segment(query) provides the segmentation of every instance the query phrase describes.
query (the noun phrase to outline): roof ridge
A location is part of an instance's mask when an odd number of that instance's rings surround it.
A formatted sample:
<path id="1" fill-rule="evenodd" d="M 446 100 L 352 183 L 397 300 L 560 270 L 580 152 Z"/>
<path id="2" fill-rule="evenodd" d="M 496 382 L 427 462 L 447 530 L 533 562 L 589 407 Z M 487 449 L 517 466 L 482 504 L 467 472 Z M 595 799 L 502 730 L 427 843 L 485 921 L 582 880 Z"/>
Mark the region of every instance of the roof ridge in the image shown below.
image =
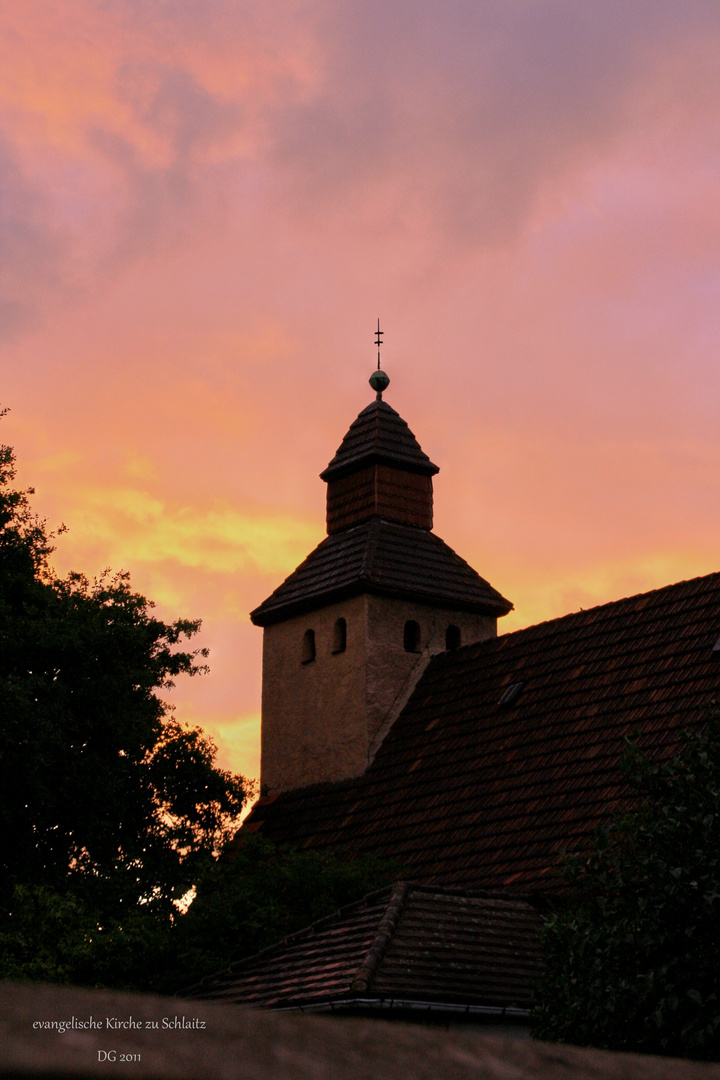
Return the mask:
<path id="1" fill-rule="evenodd" d="M 624 604 L 638 601 L 646 597 L 669 592 L 684 585 L 689 585 L 712 578 L 720 578 L 720 570 L 712 572 L 659 587 L 612 600 L 594 604 L 592 607 L 569 612 L 549 619 L 497 635 L 492 641 L 499 647 L 507 640 L 518 635 L 538 630 L 543 627 L 547 627 L 554 623 L 559 624 L 574 617 L 585 617 L 604 609 L 616 608 Z M 465 647 L 472 648 L 472 644 Z M 476 644 L 486 644 L 482 642 Z"/>
<path id="2" fill-rule="evenodd" d="M 393 937 L 404 908 L 407 897 L 412 887 L 410 883 L 400 881 L 393 886 L 392 893 L 385 914 L 380 923 L 373 942 L 365 958 L 359 968 L 350 986 L 351 991 L 362 992 L 367 990 L 382 960 Z"/>
<path id="3" fill-rule="evenodd" d="M 431 665 L 436 666 L 442 664 L 452 665 L 460 662 L 463 658 L 471 653 L 481 654 L 500 651 L 515 641 L 520 641 L 526 636 L 531 639 L 541 630 L 545 636 L 555 624 L 558 633 L 563 629 L 563 625 L 575 619 L 585 622 L 587 617 L 608 609 L 617 609 L 626 604 L 630 605 L 646 598 L 666 593 L 685 585 L 691 585 L 714 578 L 720 578 L 720 571 L 713 571 L 708 574 L 695 577 L 617 599 L 596 604 L 590 608 L 573 611 L 523 627 L 499 633 L 494 637 L 462 645 L 455 650 L 437 654 L 431 658 Z"/>
<path id="4" fill-rule="evenodd" d="M 413 891 L 432 894 L 462 897 L 470 899 L 479 899 L 498 900 L 512 902 L 530 903 L 534 899 L 533 894 L 525 892 L 514 892 L 507 890 L 499 890 L 453 886 L 444 886 L 421 882 L 410 882 L 409 884 Z"/>
<path id="5" fill-rule="evenodd" d="M 360 570 L 360 580 L 369 580 L 372 570 L 372 563 L 377 550 L 380 535 L 381 523 L 383 519 L 378 516 L 374 516 L 369 520 L 368 527 L 368 532 Z"/>

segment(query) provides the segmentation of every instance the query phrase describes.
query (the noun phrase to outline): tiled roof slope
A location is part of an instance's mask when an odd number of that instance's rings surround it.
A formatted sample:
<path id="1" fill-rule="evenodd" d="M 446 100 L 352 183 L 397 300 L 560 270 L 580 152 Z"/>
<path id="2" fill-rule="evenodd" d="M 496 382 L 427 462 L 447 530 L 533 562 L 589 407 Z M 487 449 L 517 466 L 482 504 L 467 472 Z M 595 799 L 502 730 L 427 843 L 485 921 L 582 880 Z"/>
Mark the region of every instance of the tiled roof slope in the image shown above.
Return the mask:
<path id="1" fill-rule="evenodd" d="M 567 616 L 435 657 L 364 775 L 355 779 L 288 792 L 258 802 L 245 825 L 266 835 L 301 846 L 375 852 L 399 860 L 405 874 L 421 881 L 499 889 L 546 890 L 557 887 L 557 863 L 562 848 L 580 843 L 610 812 L 623 791 L 618 765 L 626 736 L 638 732 L 643 746 L 665 755 L 677 745 L 678 729 L 699 722 L 720 688 L 720 666 L 711 656 L 720 632 L 720 574 L 714 574 Z M 525 683 L 515 702 L 504 707 L 497 704 L 509 685 Z"/>
<path id="2" fill-rule="evenodd" d="M 183 992 L 183 996 L 199 997 L 260 1008 L 276 1008 L 322 1001 L 338 1000 L 349 992 L 350 984 L 372 945 L 388 903 L 389 890 L 384 890 L 352 905 L 246 960 L 231 964 L 227 970 L 205 978 L 198 985 Z"/>
<path id="3" fill-rule="evenodd" d="M 438 537 L 424 529 L 373 518 L 361 525 L 328 536 L 304 561 L 250 616 L 256 625 L 266 625 L 290 615 L 315 608 L 341 598 L 365 592 L 394 596 L 452 608 L 504 615 L 513 606 Z"/>
<path id="4" fill-rule="evenodd" d="M 428 475 L 436 474 L 439 469 L 422 450 L 407 424 L 394 409 L 385 402 L 376 400 L 366 407 L 351 425 L 335 455 L 321 475 L 322 479 L 328 481 L 370 464 L 381 463 Z"/>
<path id="5" fill-rule="evenodd" d="M 475 893 L 400 882 L 336 913 L 257 955 L 205 979 L 185 995 L 259 1008 L 313 1008 L 374 1002 L 425 1003 L 524 1012 L 531 1007 L 531 981 L 541 965 L 538 933 L 543 919 L 532 905 L 519 898 L 485 896 Z"/>

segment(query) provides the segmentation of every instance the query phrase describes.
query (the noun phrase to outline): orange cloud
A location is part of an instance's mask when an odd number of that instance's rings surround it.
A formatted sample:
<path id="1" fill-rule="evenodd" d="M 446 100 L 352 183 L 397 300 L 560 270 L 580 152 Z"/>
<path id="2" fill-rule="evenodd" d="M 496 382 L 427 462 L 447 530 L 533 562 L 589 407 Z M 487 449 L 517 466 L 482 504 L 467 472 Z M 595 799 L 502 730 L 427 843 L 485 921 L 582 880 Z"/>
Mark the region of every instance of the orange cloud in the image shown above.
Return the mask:
<path id="1" fill-rule="evenodd" d="M 123 566 L 129 554 L 134 563 L 176 562 L 182 566 L 223 574 L 233 574 L 251 568 L 261 574 L 276 574 L 301 560 L 316 536 L 316 526 L 279 513 L 262 517 L 243 514 L 229 506 L 218 505 L 204 509 L 197 506 L 173 506 L 141 489 L 118 489 L 96 488 L 74 492 L 75 505 L 72 511 L 74 525 L 83 546 L 101 546 L 112 554 L 112 561 Z"/>

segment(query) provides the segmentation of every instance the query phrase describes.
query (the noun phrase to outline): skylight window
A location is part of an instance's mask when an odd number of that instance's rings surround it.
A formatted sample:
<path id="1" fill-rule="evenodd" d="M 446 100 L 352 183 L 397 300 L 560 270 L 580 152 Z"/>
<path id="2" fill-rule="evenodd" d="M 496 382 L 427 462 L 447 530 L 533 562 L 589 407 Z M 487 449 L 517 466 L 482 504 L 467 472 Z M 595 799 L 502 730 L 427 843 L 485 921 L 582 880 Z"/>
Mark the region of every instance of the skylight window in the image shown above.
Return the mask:
<path id="1" fill-rule="evenodd" d="M 519 681 L 509 685 L 504 692 L 498 702 L 498 706 L 503 707 L 509 706 L 517 700 L 525 685 L 525 681 Z"/>

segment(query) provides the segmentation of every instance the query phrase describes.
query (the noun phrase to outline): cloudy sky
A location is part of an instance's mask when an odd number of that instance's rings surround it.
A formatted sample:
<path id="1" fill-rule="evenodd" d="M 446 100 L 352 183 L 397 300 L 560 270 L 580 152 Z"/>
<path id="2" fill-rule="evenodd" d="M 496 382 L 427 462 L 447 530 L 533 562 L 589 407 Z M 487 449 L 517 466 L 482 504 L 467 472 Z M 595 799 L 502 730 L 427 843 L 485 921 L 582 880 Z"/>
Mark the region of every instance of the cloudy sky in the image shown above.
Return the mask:
<path id="1" fill-rule="evenodd" d="M 508 629 L 720 568 L 720 355 L 720 6 L 709 0 L 234 0 L 15 0 L 0 8 L 0 400 L 11 409 L 0 434 L 18 453 L 21 481 L 36 486 L 35 507 L 51 524 L 68 523 L 55 556 L 59 571 L 125 568 L 166 618 L 202 617 L 212 673 L 176 689 L 179 716 L 210 731 L 226 764 L 257 776 L 261 634 L 246 617 L 324 535 L 324 485 L 318 477 L 369 394 L 376 317 L 385 330 L 383 365 L 393 381 L 386 395 L 442 470 L 436 480 L 436 531 L 516 605 Z"/>

